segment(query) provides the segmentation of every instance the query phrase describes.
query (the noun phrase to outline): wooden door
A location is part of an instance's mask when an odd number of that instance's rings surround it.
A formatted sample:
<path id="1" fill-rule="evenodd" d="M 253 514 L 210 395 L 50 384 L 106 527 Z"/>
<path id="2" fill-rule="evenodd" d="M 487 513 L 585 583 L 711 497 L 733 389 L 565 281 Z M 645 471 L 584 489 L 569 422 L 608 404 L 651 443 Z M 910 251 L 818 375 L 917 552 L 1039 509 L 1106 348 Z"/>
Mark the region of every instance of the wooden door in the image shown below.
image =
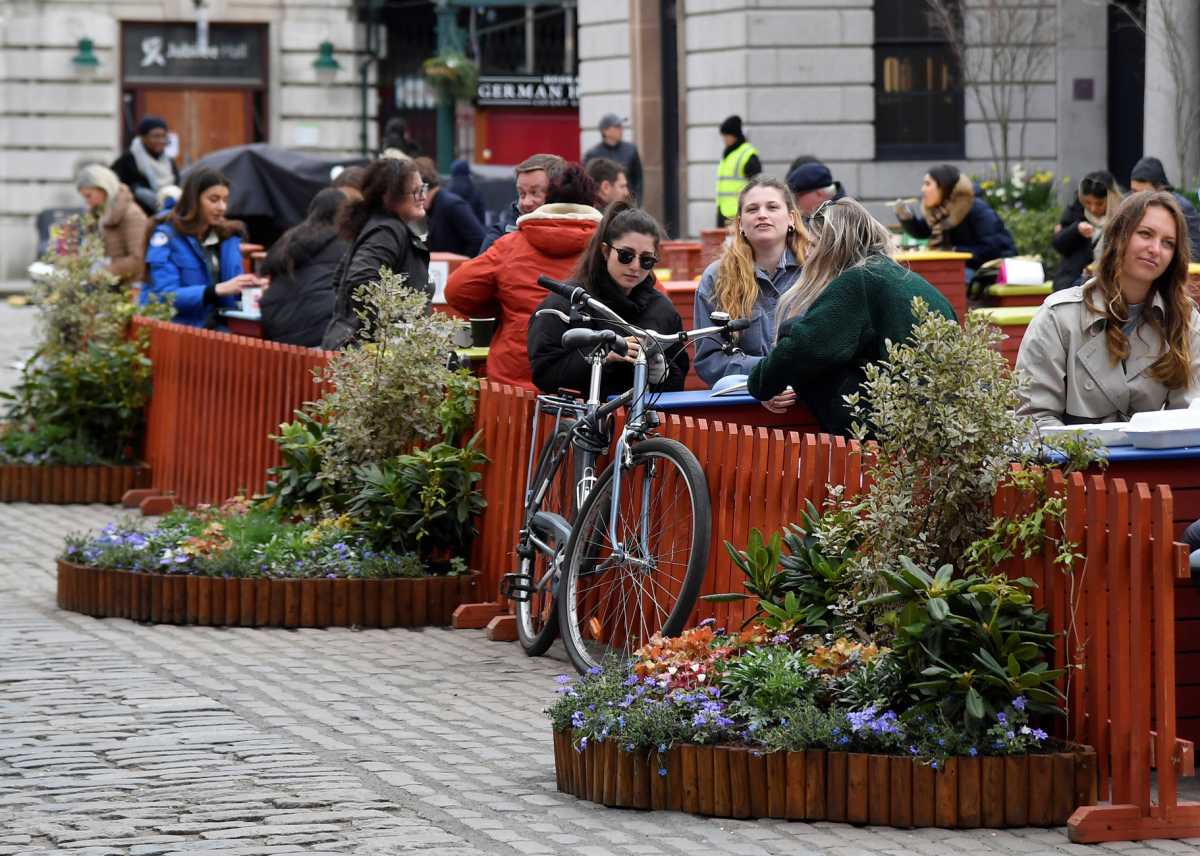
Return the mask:
<path id="1" fill-rule="evenodd" d="M 163 117 L 172 132 L 179 136 L 180 151 L 176 160 L 179 167 L 184 168 L 210 152 L 227 147 L 254 142 L 252 118 L 253 108 L 253 92 L 243 89 L 162 89 L 143 89 L 141 115 L 155 115 Z"/>

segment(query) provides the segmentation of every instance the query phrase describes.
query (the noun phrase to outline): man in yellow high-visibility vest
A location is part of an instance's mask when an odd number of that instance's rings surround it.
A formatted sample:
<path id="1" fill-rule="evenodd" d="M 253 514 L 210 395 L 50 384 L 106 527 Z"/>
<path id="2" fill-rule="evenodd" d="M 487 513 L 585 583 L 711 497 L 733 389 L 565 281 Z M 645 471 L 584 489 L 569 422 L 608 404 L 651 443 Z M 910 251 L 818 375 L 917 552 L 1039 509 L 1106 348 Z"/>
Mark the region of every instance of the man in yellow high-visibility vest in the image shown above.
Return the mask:
<path id="1" fill-rule="evenodd" d="M 723 227 L 737 215 L 737 198 L 748 180 L 763 170 L 756 150 L 746 139 L 743 133 L 741 117 L 732 114 L 721 123 L 719 130 L 725 145 L 717 174 L 716 198 L 718 212 L 716 226 Z"/>

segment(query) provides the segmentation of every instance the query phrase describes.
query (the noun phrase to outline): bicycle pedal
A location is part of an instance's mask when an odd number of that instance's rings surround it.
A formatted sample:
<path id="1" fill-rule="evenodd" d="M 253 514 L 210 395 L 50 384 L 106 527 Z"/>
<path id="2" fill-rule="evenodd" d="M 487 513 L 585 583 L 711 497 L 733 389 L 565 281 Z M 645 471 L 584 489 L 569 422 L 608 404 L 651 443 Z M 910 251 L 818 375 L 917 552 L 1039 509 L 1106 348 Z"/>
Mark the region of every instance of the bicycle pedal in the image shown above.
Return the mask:
<path id="1" fill-rule="evenodd" d="M 510 573 L 503 576 L 500 582 L 499 591 L 501 597 L 520 602 L 528 602 L 531 598 L 535 591 L 531 575 L 525 574 Z"/>

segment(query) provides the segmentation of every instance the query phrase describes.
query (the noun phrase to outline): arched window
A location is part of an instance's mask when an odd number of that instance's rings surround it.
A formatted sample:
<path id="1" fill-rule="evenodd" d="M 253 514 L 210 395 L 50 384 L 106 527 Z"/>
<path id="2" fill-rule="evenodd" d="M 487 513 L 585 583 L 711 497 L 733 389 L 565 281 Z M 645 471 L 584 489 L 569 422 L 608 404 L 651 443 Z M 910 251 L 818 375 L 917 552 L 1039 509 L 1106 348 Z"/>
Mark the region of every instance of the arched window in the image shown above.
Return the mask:
<path id="1" fill-rule="evenodd" d="M 875 109 L 876 159 L 961 159 L 965 153 L 965 129 L 962 87 L 956 57 L 945 33 L 936 26 L 924 0 L 875 0 Z"/>

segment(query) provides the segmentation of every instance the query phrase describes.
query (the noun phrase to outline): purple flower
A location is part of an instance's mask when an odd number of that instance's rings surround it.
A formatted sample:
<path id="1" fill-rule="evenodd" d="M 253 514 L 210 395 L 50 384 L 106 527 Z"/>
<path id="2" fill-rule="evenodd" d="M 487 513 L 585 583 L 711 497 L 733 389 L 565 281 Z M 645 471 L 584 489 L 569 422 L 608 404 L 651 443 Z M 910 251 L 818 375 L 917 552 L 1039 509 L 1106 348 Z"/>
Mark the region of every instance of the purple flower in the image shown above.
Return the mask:
<path id="1" fill-rule="evenodd" d="M 664 767 L 660 767 L 658 770 L 658 775 L 661 777 L 666 777 L 669 771 Z"/>
<path id="2" fill-rule="evenodd" d="M 1007 718 L 1005 712 L 1000 712 L 996 714 L 997 720 L 1000 724 L 1007 724 Z"/>
<path id="3" fill-rule="evenodd" d="M 594 676 L 598 676 L 602 673 L 602 669 L 598 666 L 594 666 L 589 668 L 587 674 Z"/>
<path id="4" fill-rule="evenodd" d="M 1033 729 L 1032 735 L 1035 739 L 1039 741 L 1045 741 L 1048 737 L 1048 733 L 1041 729 Z"/>
<path id="5" fill-rule="evenodd" d="M 581 728 L 584 724 L 584 712 L 578 710 L 573 713 L 571 720 L 571 725 L 575 728 Z"/>
<path id="6" fill-rule="evenodd" d="M 1018 696 L 1012 700 L 1012 706 L 1019 711 L 1024 711 L 1026 708 L 1026 699 L 1022 696 Z"/>
<path id="7" fill-rule="evenodd" d="M 710 617 L 700 622 L 697 626 L 702 628 L 715 626 L 716 622 L 716 618 Z"/>
<path id="8" fill-rule="evenodd" d="M 976 747 L 972 746 L 967 750 L 967 754 L 971 757 L 975 757 L 978 755 L 978 751 Z"/>
<path id="9" fill-rule="evenodd" d="M 787 644 L 790 640 L 786 633 L 778 633 L 769 640 L 772 644 L 779 645 Z"/>
<path id="10" fill-rule="evenodd" d="M 555 677 L 556 683 L 563 685 L 571 683 L 572 679 L 569 675 L 561 674 Z"/>
<path id="11" fill-rule="evenodd" d="M 634 686 L 639 683 L 639 679 L 636 674 L 631 673 L 629 677 L 624 681 L 624 685 L 628 687 Z"/>

